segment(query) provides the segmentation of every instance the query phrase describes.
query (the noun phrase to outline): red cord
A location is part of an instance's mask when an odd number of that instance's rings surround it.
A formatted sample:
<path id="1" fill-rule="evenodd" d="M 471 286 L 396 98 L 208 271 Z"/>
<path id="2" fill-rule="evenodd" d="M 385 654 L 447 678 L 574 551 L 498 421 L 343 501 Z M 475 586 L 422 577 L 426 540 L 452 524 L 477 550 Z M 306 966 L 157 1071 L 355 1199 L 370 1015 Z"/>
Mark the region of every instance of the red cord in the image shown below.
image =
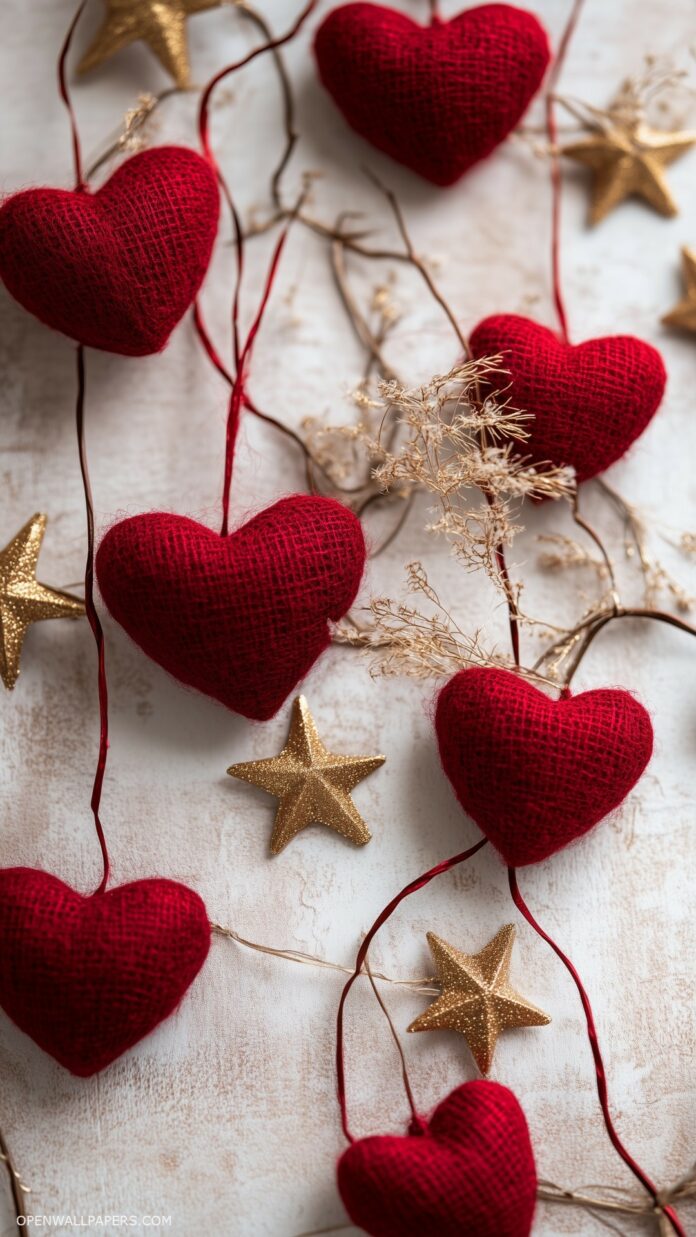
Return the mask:
<path id="1" fill-rule="evenodd" d="M 355 969 L 345 985 L 340 999 L 337 1016 L 337 1037 L 336 1054 L 337 1092 L 341 1115 L 341 1123 L 346 1139 L 352 1144 L 355 1140 L 348 1127 L 345 1080 L 344 1045 L 344 1009 L 348 995 L 363 966 L 371 944 L 376 934 L 404 899 L 428 884 L 439 875 L 466 861 L 487 844 L 487 838 L 482 838 L 479 842 L 464 852 L 443 861 L 405 886 L 388 904 L 379 915 L 365 937 L 356 957 Z M 407 1092 L 415 1128 L 422 1128 L 423 1119 L 415 1108 L 409 1086 Z"/>
<path id="2" fill-rule="evenodd" d="M 262 300 L 243 346 L 240 346 L 239 313 L 244 261 L 244 239 L 240 220 L 231 193 L 214 157 L 209 137 L 209 117 L 211 96 L 218 83 L 226 76 L 237 71 L 265 52 L 281 47 L 295 37 L 318 1 L 310 0 L 287 33 L 256 48 L 240 60 L 226 67 L 213 77 L 204 90 L 199 109 L 199 133 L 205 155 L 215 171 L 232 217 L 236 241 L 237 269 L 232 307 L 232 335 L 235 376 L 231 375 L 218 354 L 205 328 L 199 305 L 194 306 L 194 324 L 209 358 L 231 387 L 228 407 L 222 504 L 221 537 L 229 533 L 229 508 L 234 456 L 243 406 L 249 407 L 245 389 L 246 376 L 256 336 L 261 325 L 292 219 L 285 228 L 276 245 L 267 275 Z"/>
<path id="3" fill-rule="evenodd" d="M 548 139 L 551 147 L 552 225 L 551 257 L 553 297 L 562 338 L 565 343 L 570 343 L 566 308 L 563 297 L 560 264 L 562 178 L 557 143 L 558 133 L 556 120 L 554 95 L 572 36 L 576 28 L 581 12 L 585 0 L 575 0 L 567 23 L 561 38 L 558 51 L 549 78 L 546 95 L 546 119 Z"/>
<path id="4" fill-rule="evenodd" d="M 86 188 L 86 183 L 83 179 L 81 155 L 81 147 L 78 127 L 67 84 L 66 67 L 67 58 L 77 24 L 86 6 L 87 0 L 82 0 L 69 27 L 60 55 L 58 63 L 58 80 L 60 95 L 67 109 L 70 122 L 75 174 L 75 189 L 79 191 Z"/>
<path id="5" fill-rule="evenodd" d="M 217 164 L 209 141 L 209 113 L 211 96 L 218 83 L 230 74 L 239 70 L 267 51 L 282 47 L 296 36 L 315 7 L 319 0 L 309 0 L 292 26 L 285 34 L 267 42 L 254 49 L 240 60 L 224 68 L 215 75 L 208 84 L 202 94 L 199 110 L 199 135 L 204 152 L 211 165 L 217 169 Z"/>
<path id="6" fill-rule="evenodd" d="M 570 974 L 580 996 L 586 1020 L 588 1037 L 594 1061 L 598 1093 L 605 1125 L 612 1144 L 626 1165 L 650 1195 L 656 1204 L 660 1205 L 656 1186 L 633 1158 L 624 1146 L 614 1126 L 610 1112 L 605 1068 L 599 1044 L 591 1003 L 577 971 L 571 961 L 554 941 L 540 926 L 525 903 L 518 886 L 515 868 L 508 868 L 509 885 L 514 903 L 523 916 L 536 932 L 554 951 Z M 664 1206 L 662 1210 L 679 1237 L 687 1237 L 672 1206 Z"/>
<path id="7" fill-rule="evenodd" d="M 104 893 L 109 875 L 109 857 L 103 828 L 100 820 L 99 811 L 108 750 L 108 700 L 103 629 L 94 602 L 94 512 L 87 460 L 84 419 L 85 383 L 84 347 L 77 345 L 77 380 L 76 423 L 79 457 L 84 492 L 87 520 L 87 555 L 85 571 L 85 607 L 88 620 L 96 642 L 98 658 L 98 687 L 100 722 L 99 750 L 91 800 L 91 806 L 103 860 L 103 878 L 95 893 Z"/>

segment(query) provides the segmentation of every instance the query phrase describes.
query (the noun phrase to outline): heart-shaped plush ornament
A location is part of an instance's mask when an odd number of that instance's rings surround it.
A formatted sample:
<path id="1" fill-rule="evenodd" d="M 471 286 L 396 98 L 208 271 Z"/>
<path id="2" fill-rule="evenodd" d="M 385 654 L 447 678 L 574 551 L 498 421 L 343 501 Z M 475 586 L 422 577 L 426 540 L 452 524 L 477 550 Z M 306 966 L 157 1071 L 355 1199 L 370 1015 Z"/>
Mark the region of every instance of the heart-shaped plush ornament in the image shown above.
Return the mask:
<path id="1" fill-rule="evenodd" d="M 272 716 L 330 643 L 329 621 L 337 621 L 350 608 L 359 586 L 365 564 L 365 544 L 360 522 L 348 509 L 332 499 L 294 495 L 272 505 L 226 538 L 192 520 L 163 513 L 143 514 L 118 523 L 103 537 L 95 564 L 101 593 L 111 613 L 146 654 L 179 680 L 220 701 L 235 712 L 260 721 Z"/>
<path id="2" fill-rule="evenodd" d="M 442 765 L 462 806 L 512 867 L 539 862 L 580 837 L 621 804 L 645 769 L 653 750 L 653 728 L 646 709 L 625 690 L 599 689 L 553 700 L 514 673 L 494 668 L 473 668 L 461 671 L 448 682 L 438 696 L 435 723 Z"/>
<path id="3" fill-rule="evenodd" d="M 338 1161 L 338 1184 L 342 1200 L 353 1223 L 374 1237 L 477 1237 L 528 1237 L 534 1213 L 537 1180 L 533 1153 L 524 1113 L 511 1090 L 491 1081 L 471 1081 L 457 1088 L 436 1108 L 425 1133 L 405 1136 L 373 1136 L 354 1142 Z"/>
<path id="4" fill-rule="evenodd" d="M 553 331 L 521 316 L 507 314 L 487 317 L 472 331 L 470 343 L 475 358 L 503 354 L 503 368 L 510 373 L 511 385 L 505 391 L 512 405 L 532 414 L 534 419 L 526 424 L 530 436 L 519 449 L 535 463 L 573 466 L 579 483 L 600 473 L 621 457 L 643 432 L 658 409 L 664 393 L 667 374 L 660 353 L 652 346 L 632 336 L 606 336 L 573 346 L 560 341 Z"/>
<path id="5" fill-rule="evenodd" d="M 449 22 L 436 19 L 427 28 L 391 8 L 365 3 L 350 3 L 330 12 L 318 29 L 314 46 L 321 80 L 352 128 L 377 148 L 436 185 L 450 185 L 497 147 L 517 124 L 542 81 L 550 57 L 547 34 L 532 13 L 504 4 L 489 4 L 464 11 Z"/>
<path id="6" fill-rule="evenodd" d="M 193 150 L 173 146 L 150 149 L 127 159 L 98 191 L 37 188 L 15 194 L 0 208 L 0 276 L 13 297 L 38 319 L 83 344 L 114 353 L 136 356 L 159 352 L 197 294 L 209 263 L 218 223 L 219 197 L 215 174 L 209 164 Z"/>
<path id="7" fill-rule="evenodd" d="M 142 880 L 85 898 L 47 872 L 25 868 L 0 869 L 0 1005 L 20 1029 L 73 1074 L 86 1077 L 99 1072 L 143 1038 L 172 1013 L 204 963 L 210 946 L 210 928 L 206 908 L 198 895 L 184 885 L 165 879 Z"/>

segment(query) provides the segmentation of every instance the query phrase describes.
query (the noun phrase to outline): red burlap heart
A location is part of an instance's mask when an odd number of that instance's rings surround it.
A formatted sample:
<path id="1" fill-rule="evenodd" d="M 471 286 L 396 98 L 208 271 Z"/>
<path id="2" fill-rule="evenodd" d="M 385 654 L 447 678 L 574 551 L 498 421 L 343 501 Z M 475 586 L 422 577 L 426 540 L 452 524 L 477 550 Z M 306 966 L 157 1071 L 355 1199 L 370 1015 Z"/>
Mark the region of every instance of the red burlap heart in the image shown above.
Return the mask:
<path id="1" fill-rule="evenodd" d="M 100 1071 L 152 1031 L 173 1012 L 204 963 L 211 942 L 207 909 L 197 894 L 183 885 L 166 879 L 142 880 L 85 898 L 47 872 L 25 868 L 0 869 L 0 1005 L 17 1026 L 74 1075 L 89 1076 Z"/>
<path id="2" fill-rule="evenodd" d="M 518 122 L 541 83 L 550 56 L 547 35 L 534 15 L 506 4 L 488 4 L 462 12 L 451 21 L 436 20 L 426 29 L 401 12 L 369 3 L 351 3 L 330 12 L 318 30 L 314 46 L 321 80 L 353 129 L 380 150 L 435 184 L 450 185 L 503 141 Z"/>
<path id="3" fill-rule="evenodd" d="M 187 518 L 161 513 L 145 514 L 119 522 L 106 534 L 98 550 L 96 565 L 100 591 L 111 613 L 146 654 L 181 681 L 213 697 L 237 713 L 261 721 L 272 716 L 330 643 L 329 621 L 337 621 L 350 608 L 359 586 L 365 564 L 365 544 L 360 522 L 348 509 L 331 499 L 294 495 L 269 507 L 226 538 Z"/>
<path id="4" fill-rule="evenodd" d="M 498 669 L 473 668 L 459 672 L 445 686 L 437 699 L 436 730 L 442 764 L 462 806 L 512 867 L 540 862 L 585 833 L 622 803 L 644 770 L 653 751 L 653 730 L 648 712 L 627 691 L 601 689 L 553 700 L 514 673 Z"/>
<path id="5" fill-rule="evenodd" d="M 534 415 L 526 427 L 531 436 L 519 449 L 534 462 L 573 466 L 580 483 L 602 472 L 622 456 L 645 429 L 659 407 L 664 393 L 666 372 L 660 353 L 652 346 L 632 336 L 607 336 L 571 346 L 560 341 L 553 331 L 518 315 L 497 315 L 484 319 L 472 332 L 470 344 L 476 358 L 503 353 L 503 366 L 511 374 L 511 386 L 506 392 L 514 406 Z"/>
<path id="6" fill-rule="evenodd" d="M 536 1193 L 536 1168 L 524 1113 L 511 1090 L 491 1081 L 472 1081 L 457 1088 L 436 1108 L 425 1135 L 367 1137 L 352 1144 L 338 1162 L 338 1184 L 342 1200 L 353 1223 L 375 1237 L 527 1237 L 531 1229 Z"/>
<path id="7" fill-rule="evenodd" d="M 0 276 L 15 300 L 44 323 L 83 344 L 115 353 L 137 356 L 159 352 L 196 295 L 208 266 L 217 229 L 219 207 L 217 181 L 209 164 L 192 150 L 173 146 L 148 150 L 126 160 L 97 193 L 43 188 L 26 190 L 9 198 L 0 210 Z"/>

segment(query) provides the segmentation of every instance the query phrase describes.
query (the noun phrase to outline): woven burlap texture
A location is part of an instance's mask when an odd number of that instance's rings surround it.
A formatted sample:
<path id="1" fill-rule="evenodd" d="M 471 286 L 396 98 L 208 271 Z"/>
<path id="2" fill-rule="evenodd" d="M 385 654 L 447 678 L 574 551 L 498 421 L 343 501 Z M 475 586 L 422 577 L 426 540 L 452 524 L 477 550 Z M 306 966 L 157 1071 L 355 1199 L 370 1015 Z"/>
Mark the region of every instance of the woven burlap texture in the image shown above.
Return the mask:
<path id="1" fill-rule="evenodd" d="M 87 1077 L 105 1068 L 172 1013 L 205 962 L 211 940 L 207 910 L 197 894 L 182 884 L 166 879 L 142 880 L 85 898 L 47 872 L 25 868 L 0 869 L 0 1006 L 23 1032 L 73 1074 Z"/>
<path id="2" fill-rule="evenodd" d="M 0 276 L 15 299 L 42 322 L 85 345 L 123 355 L 139 356 L 159 352 L 166 344 L 171 333 L 196 296 L 208 267 L 217 230 L 219 199 L 216 177 L 209 164 L 193 150 L 171 146 L 147 150 L 126 160 L 98 192 L 35 188 L 12 195 L 0 209 Z"/>
<path id="3" fill-rule="evenodd" d="M 107 532 L 97 552 L 96 567 L 100 591 L 109 611 L 147 655 L 182 682 L 220 701 L 235 712 L 260 721 L 272 716 L 330 643 L 329 623 L 342 617 L 355 599 L 365 565 L 365 544 L 360 521 L 346 508 L 332 499 L 299 495 L 280 500 L 225 538 L 189 518 L 161 513 L 144 514 L 119 522 Z"/>
<path id="4" fill-rule="evenodd" d="M 534 462 L 573 466 L 580 483 L 602 472 L 622 456 L 650 422 L 662 400 L 667 376 L 661 355 L 653 346 L 631 336 L 607 336 L 571 346 L 560 341 L 552 330 L 520 316 L 507 314 L 487 317 L 472 332 L 470 342 L 474 357 L 502 355 L 502 367 L 509 372 L 511 382 L 505 393 L 512 405 L 534 416 L 525 426 L 531 436 L 518 449 Z"/>
<path id="5" fill-rule="evenodd" d="M 331 11 L 317 30 L 315 49 L 320 78 L 351 127 L 372 145 L 436 185 L 450 185 L 481 159 L 486 158 L 517 124 L 541 83 L 550 57 L 547 34 L 536 18 L 526 11 L 503 4 L 490 4 L 467 10 L 450 21 L 435 20 L 429 27 L 421 26 L 404 13 L 369 3 L 351 3 Z"/>
<path id="6" fill-rule="evenodd" d="M 621 804 L 645 769 L 653 750 L 653 730 L 648 712 L 630 693 L 619 689 L 598 689 L 556 700 L 510 671 L 492 668 L 473 668 L 459 672 L 439 693 L 436 710 L 436 730 L 442 764 L 461 805 L 512 867 L 541 861 L 584 834 Z"/>
<path id="7" fill-rule="evenodd" d="M 492 1081 L 471 1081 L 457 1088 L 435 1109 L 426 1133 L 406 1136 L 374 1136 L 354 1142 L 338 1161 L 338 1183 L 341 1196 L 352 1222 L 374 1237 L 529 1237 L 535 1207 L 536 1173 L 529 1133 L 523 1112 L 512 1091 Z"/>

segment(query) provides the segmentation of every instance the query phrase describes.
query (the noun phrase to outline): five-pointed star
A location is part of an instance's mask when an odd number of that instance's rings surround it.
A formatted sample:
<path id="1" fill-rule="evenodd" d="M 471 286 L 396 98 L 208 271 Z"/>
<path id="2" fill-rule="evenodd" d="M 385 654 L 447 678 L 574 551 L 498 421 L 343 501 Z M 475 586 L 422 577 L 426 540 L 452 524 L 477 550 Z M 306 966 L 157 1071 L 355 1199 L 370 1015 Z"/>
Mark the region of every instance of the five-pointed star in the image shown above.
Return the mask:
<path id="1" fill-rule="evenodd" d="M 625 199 L 637 195 L 663 215 L 672 216 L 679 212 L 669 188 L 663 169 L 696 143 L 696 133 L 653 129 L 640 120 L 629 122 L 615 121 L 602 133 L 563 147 L 561 153 L 591 168 L 594 176 L 589 218 L 592 224 L 596 224 Z"/>
<path id="2" fill-rule="evenodd" d="M 662 319 L 664 324 L 696 332 L 696 250 L 683 247 L 682 252 L 683 272 L 685 287 L 685 295 Z"/>
<path id="3" fill-rule="evenodd" d="M 84 605 L 82 601 L 65 593 L 48 588 L 36 581 L 36 568 L 47 520 L 45 515 L 36 513 L 0 553 L 0 675 L 6 688 L 12 690 L 17 680 L 23 643 L 29 626 L 35 621 L 63 617 L 78 618 L 84 614 Z"/>
<path id="4" fill-rule="evenodd" d="M 370 841 L 371 834 L 350 797 L 350 792 L 367 776 L 384 763 L 385 756 L 342 756 L 329 752 L 319 737 L 305 698 L 301 696 L 294 700 L 290 730 L 286 746 L 277 757 L 232 765 L 227 772 L 231 775 L 261 788 L 280 800 L 271 841 L 271 852 L 277 855 L 300 832 L 314 822 L 326 825 L 360 846 Z"/>
<path id="5" fill-rule="evenodd" d="M 505 925 L 478 955 L 466 955 L 431 932 L 427 937 L 443 993 L 407 1028 L 411 1032 L 442 1029 L 456 1030 L 464 1035 L 481 1072 L 488 1074 L 499 1034 L 509 1028 L 547 1025 L 551 1020 L 544 1012 L 528 1002 L 508 984 L 510 959 L 516 932 L 514 925 Z"/>
<path id="6" fill-rule="evenodd" d="M 192 14 L 219 6 L 222 0 L 106 0 L 107 10 L 102 26 L 78 66 L 78 72 L 83 73 L 95 67 L 120 50 L 135 41 L 144 40 L 179 87 L 186 88 L 190 83 L 190 73 L 185 19 Z"/>

